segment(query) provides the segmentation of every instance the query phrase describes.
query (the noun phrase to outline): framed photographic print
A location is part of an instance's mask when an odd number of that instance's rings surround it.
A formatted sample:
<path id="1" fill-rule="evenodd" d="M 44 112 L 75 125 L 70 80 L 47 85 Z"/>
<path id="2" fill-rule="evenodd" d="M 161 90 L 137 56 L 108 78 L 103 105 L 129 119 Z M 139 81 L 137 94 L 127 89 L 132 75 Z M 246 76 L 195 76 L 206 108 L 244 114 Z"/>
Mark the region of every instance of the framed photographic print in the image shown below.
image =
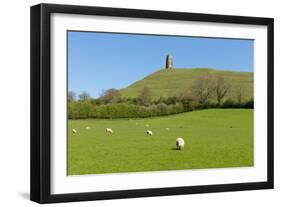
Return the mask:
<path id="1" fill-rule="evenodd" d="M 42 203 L 94 200 L 202 193 L 273 188 L 273 19 L 269 18 L 187 13 L 145 10 L 45 4 L 31 6 L 31 200 Z"/>

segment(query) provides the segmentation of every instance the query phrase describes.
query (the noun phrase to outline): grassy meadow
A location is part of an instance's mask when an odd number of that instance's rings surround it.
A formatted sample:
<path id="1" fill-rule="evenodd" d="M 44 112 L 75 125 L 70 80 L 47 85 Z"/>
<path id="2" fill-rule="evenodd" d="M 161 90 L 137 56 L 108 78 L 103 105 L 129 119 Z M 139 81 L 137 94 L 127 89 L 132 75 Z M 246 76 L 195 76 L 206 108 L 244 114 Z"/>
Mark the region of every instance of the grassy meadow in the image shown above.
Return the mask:
<path id="1" fill-rule="evenodd" d="M 96 174 L 109 173 L 150 171 L 191 169 L 218 168 L 253 166 L 253 146 L 254 142 L 253 133 L 253 109 L 210 109 L 206 110 L 196 111 L 167 116 L 138 119 L 90 119 L 68 120 L 68 175 Z M 175 145 L 175 141 L 177 137 L 182 137 L 185 141 L 185 148 L 182 150 L 176 150 Z M 106 134 L 105 129 L 109 127 L 113 129 L 114 134 Z M 153 130 L 153 136 L 145 135 L 148 129 Z M 73 135 L 70 131 L 76 128 L 77 134 Z"/>

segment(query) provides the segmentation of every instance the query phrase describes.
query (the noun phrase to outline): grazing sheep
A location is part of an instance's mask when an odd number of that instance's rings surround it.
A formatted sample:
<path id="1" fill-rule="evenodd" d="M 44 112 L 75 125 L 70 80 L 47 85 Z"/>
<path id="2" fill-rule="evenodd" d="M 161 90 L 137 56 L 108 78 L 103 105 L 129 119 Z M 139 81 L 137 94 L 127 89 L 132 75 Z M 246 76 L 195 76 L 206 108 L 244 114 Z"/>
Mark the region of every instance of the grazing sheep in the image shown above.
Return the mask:
<path id="1" fill-rule="evenodd" d="M 146 133 L 147 135 L 152 136 L 153 134 L 154 133 L 150 130 L 147 130 Z"/>
<path id="2" fill-rule="evenodd" d="M 88 126 L 85 128 L 88 130 L 91 128 Z"/>
<path id="3" fill-rule="evenodd" d="M 74 136 L 77 132 L 76 129 L 72 129 L 72 133 Z"/>
<path id="4" fill-rule="evenodd" d="M 184 145 L 185 143 L 183 138 L 177 138 L 176 141 L 176 147 L 179 151 L 180 150 L 184 148 Z"/>
<path id="5" fill-rule="evenodd" d="M 106 128 L 106 133 L 112 134 L 113 132 L 114 131 L 110 128 Z"/>

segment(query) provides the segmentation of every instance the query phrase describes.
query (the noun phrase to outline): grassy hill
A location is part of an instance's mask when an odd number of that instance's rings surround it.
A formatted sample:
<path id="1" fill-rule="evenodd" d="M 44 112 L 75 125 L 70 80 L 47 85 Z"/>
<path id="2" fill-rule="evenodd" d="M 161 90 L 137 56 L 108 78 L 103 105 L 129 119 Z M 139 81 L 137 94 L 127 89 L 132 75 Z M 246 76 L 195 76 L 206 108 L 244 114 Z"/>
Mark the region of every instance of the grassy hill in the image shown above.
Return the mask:
<path id="1" fill-rule="evenodd" d="M 148 76 L 143 79 L 136 82 L 127 87 L 128 88 L 121 89 L 121 94 L 126 97 L 137 97 L 142 89 L 146 86 L 150 88 L 154 98 L 161 96 L 175 96 L 180 92 L 184 90 L 192 90 L 195 82 L 199 77 L 205 76 L 209 76 L 213 77 L 220 76 L 224 78 L 226 82 L 231 85 L 231 89 L 225 98 L 231 98 L 235 99 L 238 87 L 243 87 L 244 99 L 248 99 L 253 97 L 253 72 L 242 72 L 226 71 L 204 68 L 195 68 L 189 69 L 179 68 L 177 69 L 168 70 L 166 69 L 162 69 Z"/>

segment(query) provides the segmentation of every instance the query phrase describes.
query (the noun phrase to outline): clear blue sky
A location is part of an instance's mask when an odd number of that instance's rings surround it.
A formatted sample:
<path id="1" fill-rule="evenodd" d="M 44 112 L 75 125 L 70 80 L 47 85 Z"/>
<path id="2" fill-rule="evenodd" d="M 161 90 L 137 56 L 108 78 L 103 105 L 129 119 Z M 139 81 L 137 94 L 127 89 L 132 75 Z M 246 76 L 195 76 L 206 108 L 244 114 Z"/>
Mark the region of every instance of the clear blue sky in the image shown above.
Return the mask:
<path id="1" fill-rule="evenodd" d="M 85 90 L 93 97 L 97 97 L 101 95 L 102 91 L 111 88 L 116 88 L 118 89 L 126 87 L 136 81 L 141 79 L 158 70 L 165 67 L 166 54 L 171 54 L 174 59 L 174 68 L 184 68 L 205 67 L 223 70 L 244 71 L 254 71 L 253 60 L 254 40 L 248 40 L 229 39 L 211 38 L 181 37 L 171 36 L 141 35 L 86 32 L 74 32 L 68 31 L 68 89 L 78 94 Z"/>

